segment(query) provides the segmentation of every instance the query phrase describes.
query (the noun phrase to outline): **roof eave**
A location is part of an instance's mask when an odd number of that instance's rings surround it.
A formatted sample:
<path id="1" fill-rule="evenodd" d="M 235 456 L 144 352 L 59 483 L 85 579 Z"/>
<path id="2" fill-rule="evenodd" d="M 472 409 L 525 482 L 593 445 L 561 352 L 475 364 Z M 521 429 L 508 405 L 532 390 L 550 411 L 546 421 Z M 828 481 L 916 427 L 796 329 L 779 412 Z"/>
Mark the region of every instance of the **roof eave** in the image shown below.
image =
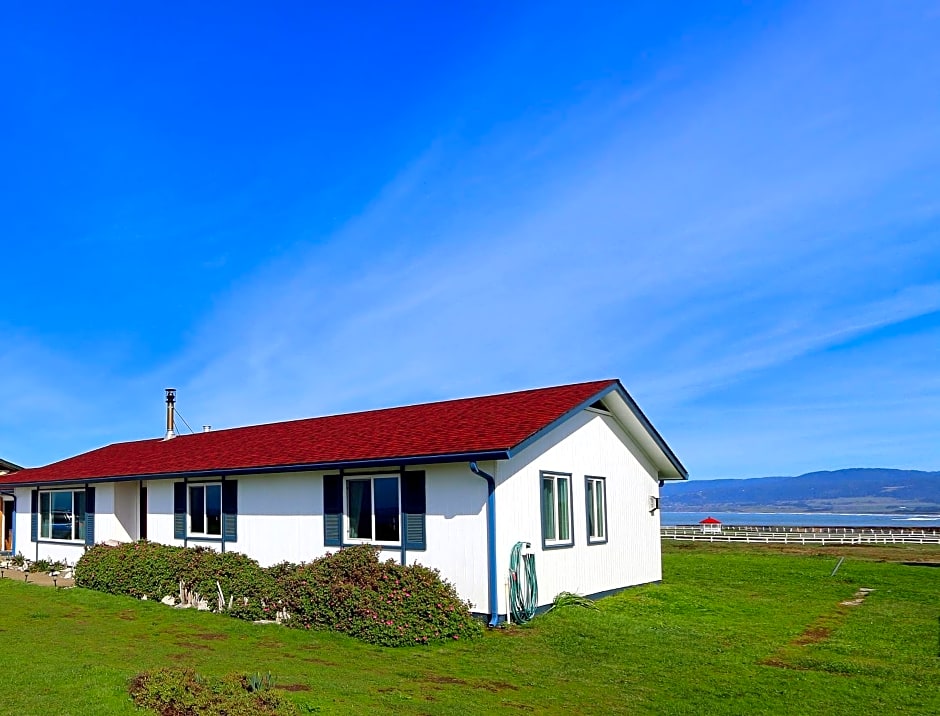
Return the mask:
<path id="1" fill-rule="evenodd" d="M 159 473 L 151 473 L 83 478 L 79 477 L 55 480 L 0 481 L 0 490 L 6 487 L 36 487 L 78 484 L 91 484 L 140 480 L 153 480 L 247 475 L 320 471 L 387 468 L 429 464 L 497 460 L 509 458 L 508 450 L 479 451 L 409 456 L 401 457 L 275 465 L 238 468 L 227 468 Z"/>

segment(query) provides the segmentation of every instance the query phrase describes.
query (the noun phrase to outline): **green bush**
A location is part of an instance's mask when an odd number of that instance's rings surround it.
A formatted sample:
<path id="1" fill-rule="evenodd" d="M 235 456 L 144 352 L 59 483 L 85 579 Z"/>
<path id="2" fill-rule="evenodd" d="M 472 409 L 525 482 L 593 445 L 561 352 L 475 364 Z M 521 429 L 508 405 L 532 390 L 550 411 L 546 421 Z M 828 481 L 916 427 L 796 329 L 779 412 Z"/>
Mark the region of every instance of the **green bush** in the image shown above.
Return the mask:
<path id="1" fill-rule="evenodd" d="M 166 668 L 148 672 L 144 672 L 133 679 L 129 690 L 134 703 L 140 708 L 150 709 L 164 715 L 179 716 L 216 716 L 221 713 L 230 716 L 252 716 L 259 714 L 286 716 L 297 713 L 295 706 L 282 693 L 269 688 L 252 690 L 249 686 L 249 677 L 234 675 L 222 677 L 202 677 L 191 669 Z"/>
<path id="2" fill-rule="evenodd" d="M 274 600 L 277 587 L 272 577 L 254 560 L 235 552 L 220 553 L 210 549 L 176 547 L 142 541 L 116 546 L 97 545 L 86 551 L 75 567 L 75 585 L 109 593 L 156 599 L 169 595 L 178 595 L 180 581 L 184 582 L 188 589 L 199 594 L 215 608 L 218 604 L 218 583 L 221 587 L 227 604 L 231 596 L 233 616 L 254 620 L 263 616 L 262 600 Z"/>
<path id="3" fill-rule="evenodd" d="M 178 594 L 180 580 L 208 601 L 214 610 L 218 604 L 217 581 L 225 596 L 228 615 L 247 620 L 274 619 L 279 611 L 286 610 L 288 627 L 338 631 L 368 642 L 388 646 L 402 646 L 473 637 L 482 633 L 482 624 L 471 616 L 468 603 L 461 601 L 454 588 L 434 570 L 418 565 L 403 566 L 379 559 L 379 549 L 368 545 L 350 547 L 305 564 L 282 563 L 264 570 L 257 562 L 236 552 L 219 553 L 205 548 L 170 547 L 145 541 L 112 547 L 99 545 L 88 550 L 75 567 L 76 585 L 110 593 L 157 599 Z"/>
<path id="4" fill-rule="evenodd" d="M 426 644 L 432 641 L 471 638 L 482 633 L 483 625 L 471 616 L 468 603 L 461 601 L 454 587 L 440 577 L 439 572 L 419 565 L 402 566 L 390 561 L 380 561 L 378 549 L 368 545 L 344 549 L 283 573 L 280 580 L 281 598 L 290 617 L 286 625 L 297 628 L 325 629 L 343 632 L 370 643 L 391 646 Z"/>

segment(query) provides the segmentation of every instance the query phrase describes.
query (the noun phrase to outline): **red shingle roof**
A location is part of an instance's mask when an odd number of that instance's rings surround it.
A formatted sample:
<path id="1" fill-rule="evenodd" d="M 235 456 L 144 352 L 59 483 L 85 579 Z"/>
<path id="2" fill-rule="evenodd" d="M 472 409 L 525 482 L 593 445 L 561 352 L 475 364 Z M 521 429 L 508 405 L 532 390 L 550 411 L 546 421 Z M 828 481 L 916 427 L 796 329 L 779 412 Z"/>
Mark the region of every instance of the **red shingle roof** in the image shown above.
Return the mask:
<path id="1" fill-rule="evenodd" d="M 42 467 L 29 469 L 0 477 L 0 485 L 36 483 L 296 466 L 325 466 L 364 462 L 428 457 L 428 463 L 446 456 L 483 454 L 510 450 L 573 410 L 619 384 L 615 379 L 325 417 L 296 420 L 179 436 L 171 440 L 155 439 L 113 444 Z"/>

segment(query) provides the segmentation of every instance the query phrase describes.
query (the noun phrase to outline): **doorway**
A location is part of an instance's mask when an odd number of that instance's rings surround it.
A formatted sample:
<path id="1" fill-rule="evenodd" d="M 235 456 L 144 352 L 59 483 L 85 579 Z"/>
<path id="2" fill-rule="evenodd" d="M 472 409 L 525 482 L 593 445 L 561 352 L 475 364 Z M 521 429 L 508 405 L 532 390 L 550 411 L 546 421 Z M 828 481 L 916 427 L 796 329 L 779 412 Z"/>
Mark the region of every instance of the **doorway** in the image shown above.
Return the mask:
<path id="1" fill-rule="evenodd" d="M 2 520 L 0 518 L 0 535 L 2 535 L 2 550 L 6 552 L 12 552 L 13 548 L 14 514 L 14 501 L 12 500 L 3 500 Z"/>

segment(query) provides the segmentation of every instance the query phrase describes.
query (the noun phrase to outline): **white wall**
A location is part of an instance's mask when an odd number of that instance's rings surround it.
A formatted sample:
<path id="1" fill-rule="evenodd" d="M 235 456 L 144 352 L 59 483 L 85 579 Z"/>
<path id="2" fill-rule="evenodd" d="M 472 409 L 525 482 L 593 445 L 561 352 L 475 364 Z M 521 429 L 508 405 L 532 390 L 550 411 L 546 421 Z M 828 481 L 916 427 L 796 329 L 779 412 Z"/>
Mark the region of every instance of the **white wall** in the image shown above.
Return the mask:
<path id="1" fill-rule="evenodd" d="M 323 543 L 323 491 L 321 473 L 301 473 L 238 477 L 238 538 L 236 543 L 226 543 L 226 549 L 246 553 L 266 566 L 284 561 L 299 562 L 309 561 L 326 553 Z"/>
<path id="2" fill-rule="evenodd" d="M 113 496 L 114 506 L 113 521 L 107 528 L 110 535 L 109 539 L 114 539 L 124 542 L 138 539 L 139 503 L 140 481 L 135 481 L 113 483 Z M 96 487 L 96 512 L 100 511 L 97 504 L 99 488 Z M 96 526 L 96 541 L 103 541 L 98 535 Z"/>
<path id="3" fill-rule="evenodd" d="M 487 497 L 486 481 L 472 473 L 467 462 L 423 467 L 426 474 L 427 515 L 426 519 L 427 551 L 408 552 L 407 561 L 438 569 L 443 577 L 455 585 L 461 597 L 471 602 L 473 611 L 488 613 L 487 551 L 485 506 Z"/>
<path id="4" fill-rule="evenodd" d="M 583 594 L 593 594 L 661 579 L 660 525 L 659 514 L 649 515 L 649 496 L 659 496 L 658 479 L 650 461 L 611 416 L 587 409 L 560 426 L 508 461 L 501 462 L 497 467 L 497 530 L 500 613 L 506 612 L 505 588 L 511 548 L 517 541 L 530 542 L 535 555 L 540 605 L 550 604 L 558 592 L 567 591 Z M 572 482 L 573 547 L 542 549 L 540 505 L 540 471 L 571 473 Z M 587 544 L 585 479 L 586 475 L 606 477 L 608 540 L 606 544 Z"/>
<path id="5" fill-rule="evenodd" d="M 238 483 L 238 536 L 236 541 L 226 541 L 225 550 L 244 553 L 266 566 L 283 561 L 300 562 L 309 561 L 337 549 L 323 545 L 323 472 L 238 476 Z M 418 466 L 409 469 L 424 470 L 426 474 L 427 509 L 426 525 L 428 549 L 424 551 L 407 551 L 406 563 L 417 563 L 440 570 L 443 577 L 456 585 L 462 597 L 472 602 L 476 611 L 487 611 L 486 535 L 484 507 L 487 493 L 485 481 L 473 474 L 466 463 L 450 465 Z M 148 536 L 150 540 L 170 544 L 182 545 L 183 541 L 173 539 L 173 481 L 150 481 L 148 489 Z M 220 543 L 187 539 L 187 545 L 220 548 Z M 385 549 L 382 555 L 397 560 L 402 556 L 398 547 Z"/>

